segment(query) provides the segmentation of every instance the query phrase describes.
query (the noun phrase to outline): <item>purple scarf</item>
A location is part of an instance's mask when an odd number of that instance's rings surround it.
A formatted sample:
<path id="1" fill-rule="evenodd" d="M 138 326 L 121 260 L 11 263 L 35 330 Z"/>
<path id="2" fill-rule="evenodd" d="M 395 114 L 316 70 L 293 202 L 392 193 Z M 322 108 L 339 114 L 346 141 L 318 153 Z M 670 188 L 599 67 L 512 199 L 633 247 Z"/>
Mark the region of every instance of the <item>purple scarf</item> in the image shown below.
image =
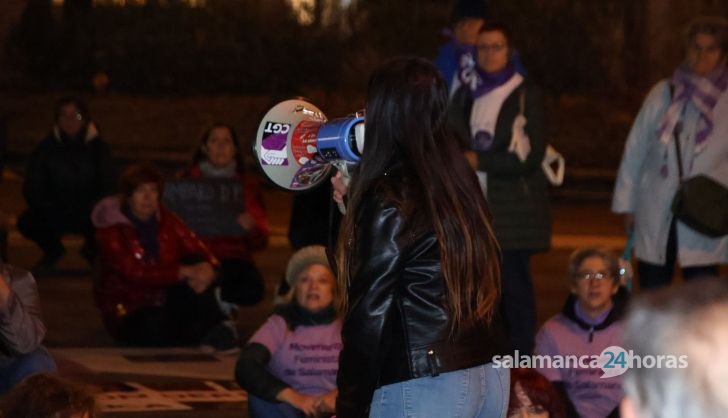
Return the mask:
<path id="1" fill-rule="evenodd" d="M 510 80 L 516 72 L 515 66 L 512 61 L 509 61 L 505 68 L 495 73 L 487 73 L 478 66 L 476 61 L 477 51 L 475 46 L 459 44 L 456 49 L 458 58 L 458 78 L 460 82 L 470 90 L 473 99 L 483 96 Z"/>
<path id="2" fill-rule="evenodd" d="M 700 113 L 698 124 L 698 131 L 695 137 L 695 154 L 700 153 L 704 148 L 708 137 L 713 129 L 714 123 L 713 109 L 721 96 L 728 86 L 728 68 L 725 59 L 714 69 L 712 73 L 704 77 L 697 76 L 687 68 L 684 64 L 677 68 L 670 81 L 674 88 L 670 104 L 661 121 L 657 131 L 660 141 L 665 144 L 669 143 L 675 130 L 679 125 L 683 110 L 688 102 L 692 102 L 698 109 Z M 665 164 L 661 171 L 664 178 L 667 174 L 667 167 Z"/>

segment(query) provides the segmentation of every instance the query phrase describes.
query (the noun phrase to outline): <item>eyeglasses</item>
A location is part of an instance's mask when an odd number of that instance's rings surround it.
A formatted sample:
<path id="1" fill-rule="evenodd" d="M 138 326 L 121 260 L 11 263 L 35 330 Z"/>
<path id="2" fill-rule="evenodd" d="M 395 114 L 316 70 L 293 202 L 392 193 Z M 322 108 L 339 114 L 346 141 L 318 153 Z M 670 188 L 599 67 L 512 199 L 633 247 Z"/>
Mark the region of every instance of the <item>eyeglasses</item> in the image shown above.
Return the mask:
<path id="1" fill-rule="evenodd" d="M 480 51 L 490 52 L 488 51 L 499 52 L 501 51 L 508 46 L 504 43 L 496 43 L 492 44 L 478 44 L 476 48 Z"/>
<path id="2" fill-rule="evenodd" d="M 581 272 L 577 272 L 574 276 L 575 279 L 581 281 L 592 281 L 590 280 L 600 281 L 606 279 L 611 279 L 612 277 L 610 273 L 604 272 L 598 272 L 585 271 Z"/>
<path id="3" fill-rule="evenodd" d="M 83 116 L 81 113 L 77 112 L 61 112 L 58 119 L 71 120 L 83 121 Z"/>

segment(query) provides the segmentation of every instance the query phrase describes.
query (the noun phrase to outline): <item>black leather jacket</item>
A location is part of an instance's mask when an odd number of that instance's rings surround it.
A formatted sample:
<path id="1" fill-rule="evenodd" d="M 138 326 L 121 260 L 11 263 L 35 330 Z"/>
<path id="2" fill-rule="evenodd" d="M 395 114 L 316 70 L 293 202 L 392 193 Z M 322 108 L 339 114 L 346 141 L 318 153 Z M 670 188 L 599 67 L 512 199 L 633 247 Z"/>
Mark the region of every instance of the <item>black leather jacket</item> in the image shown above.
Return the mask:
<path id="1" fill-rule="evenodd" d="M 440 268 L 439 244 L 432 225 L 416 209 L 414 214 L 403 214 L 396 203 L 380 186 L 362 200 L 356 225 L 355 242 L 350 264 L 349 310 L 344 322 L 342 333 L 344 347 L 341 353 L 337 382 L 339 393 L 336 406 L 337 418 L 367 417 L 373 393 L 380 386 L 416 378 L 473 367 L 492 361 L 493 356 L 507 354 L 504 330 L 500 318 L 496 317 L 490 324 L 463 324 L 454 336 L 450 336 L 450 319 L 445 306 L 445 283 Z"/>

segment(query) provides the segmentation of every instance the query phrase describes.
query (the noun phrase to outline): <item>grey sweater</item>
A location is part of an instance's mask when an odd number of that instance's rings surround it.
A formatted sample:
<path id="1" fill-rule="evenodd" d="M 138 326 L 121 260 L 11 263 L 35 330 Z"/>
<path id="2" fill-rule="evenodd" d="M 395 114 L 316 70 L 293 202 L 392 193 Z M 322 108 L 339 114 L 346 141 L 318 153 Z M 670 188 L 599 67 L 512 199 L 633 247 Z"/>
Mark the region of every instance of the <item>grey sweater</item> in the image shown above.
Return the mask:
<path id="1" fill-rule="evenodd" d="M 0 265 L 0 274 L 8 283 L 11 291 L 6 304 L 0 306 L 0 367 L 6 366 L 17 357 L 31 352 L 37 349 L 45 336 L 46 330 L 41 318 L 40 302 L 35 280 L 30 272 L 10 265 Z"/>

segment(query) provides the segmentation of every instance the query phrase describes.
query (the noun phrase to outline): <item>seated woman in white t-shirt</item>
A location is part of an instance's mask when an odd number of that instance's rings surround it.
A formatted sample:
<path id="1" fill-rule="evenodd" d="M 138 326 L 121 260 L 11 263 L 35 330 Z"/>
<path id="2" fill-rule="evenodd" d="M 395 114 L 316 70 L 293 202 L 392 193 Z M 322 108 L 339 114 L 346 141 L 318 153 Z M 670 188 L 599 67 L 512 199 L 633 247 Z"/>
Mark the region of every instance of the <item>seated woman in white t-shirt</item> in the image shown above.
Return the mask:
<path id="1" fill-rule="evenodd" d="M 335 408 L 337 374 L 339 353 L 341 349 L 341 321 L 334 310 L 335 280 L 322 246 L 309 246 L 301 249 L 292 256 L 287 266 L 286 277 L 291 289 L 288 294 L 288 303 L 276 307 L 273 314 L 255 333 L 243 350 L 236 365 L 235 376 L 238 384 L 249 393 L 249 410 L 252 418 L 287 418 L 332 415 Z"/>

